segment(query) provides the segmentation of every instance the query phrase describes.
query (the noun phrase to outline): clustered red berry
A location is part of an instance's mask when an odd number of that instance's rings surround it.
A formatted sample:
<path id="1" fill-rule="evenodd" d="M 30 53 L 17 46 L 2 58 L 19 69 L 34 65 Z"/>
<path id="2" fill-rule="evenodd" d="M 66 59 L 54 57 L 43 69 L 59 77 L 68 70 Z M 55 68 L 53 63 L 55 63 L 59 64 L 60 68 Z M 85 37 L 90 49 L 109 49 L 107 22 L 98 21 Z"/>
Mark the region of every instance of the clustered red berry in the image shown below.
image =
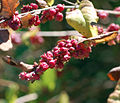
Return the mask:
<path id="1" fill-rule="evenodd" d="M 63 14 L 61 13 L 64 9 L 64 5 L 60 4 L 58 4 L 57 7 L 58 8 L 46 10 L 42 12 L 42 15 L 40 19 L 42 23 L 44 23 L 48 21 L 49 20 L 50 21 L 54 19 L 57 21 L 62 21 L 63 19 Z"/>
<path id="2" fill-rule="evenodd" d="M 117 24 L 112 23 L 112 24 L 109 25 L 106 31 L 107 32 L 118 31 L 120 28 L 120 26 Z M 116 41 L 118 43 L 120 43 L 120 34 L 118 34 L 115 39 L 108 42 L 108 44 L 109 46 L 114 45 L 116 45 Z"/>
<path id="3" fill-rule="evenodd" d="M 109 14 L 104 11 L 100 12 L 98 12 L 97 15 L 102 19 L 103 19 L 107 18 Z"/>
<path id="4" fill-rule="evenodd" d="M 106 31 L 109 32 L 114 31 L 118 31 L 120 28 L 120 26 L 117 24 L 112 23 L 112 24 L 109 25 Z"/>
<path id="5" fill-rule="evenodd" d="M 20 73 L 19 78 L 23 80 L 29 80 L 27 81 L 33 80 L 37 80 L 39 79 L 41 74 L 42 74 L 49 68 L 54 69 L 52 68 L 59 69 L 63 69 L 65 63 L 69 61 L 71 57 L 78 58 L 76 59 L 81 59 L 88 58 L 89 56 L 90 51 L 91 53 L 91 45 L 92 47 L 91 43 L 78 43 L 78 41 L 74 39 L 70 40 L 69 39 L 67 40 L 63 40 L 59 42 L 58 43 L 56 47 L 54 47 L 52 51 L 48 51 L 48 52 L 43 54 L 42 56 L 41 54 L 41 60 L 40 58 L 39 64 L 37 64 L 35 63 L 33 67 L 37 67 L 36 68 L 34 71 L 30 72 L 24 72 Z"/>
<path id="6" fill-rule="evenodd" d="M 22 9 L 21 10 L 22 13 L 28 12 L 29 11 L 38 9 L 38 5 L 34 3 L 29 4 L 31 5 L 24 5 Z M 32 25 L 38 26 L 41 22 L 38 15 L 33 16 L 29 21 L 29 24 Z"/>
<path id="7" fill-rule="evenodd" d="M 23 8 L 21 8 L 21 12 L 23 13 L 33 10 L 38 9 L 38 5 L 34 3 L 29 4 L 31 5 L 23 5 Z"/>
<path id="8" fill-rule="evenodd" d="M 35 35 L 30 37 L 30 42 L 33 44 L 42 44 L 44 41 L 43 37 L 42 37 L 39 35 Z"/>
<path id="9" fill-rule="evenodd" d="M 9 28 L 10 26 L 13 30 L 17 30 L 21 25 L 20 19 L 18 15 L 13 15 L 13 16 L 8 22 Z"/>

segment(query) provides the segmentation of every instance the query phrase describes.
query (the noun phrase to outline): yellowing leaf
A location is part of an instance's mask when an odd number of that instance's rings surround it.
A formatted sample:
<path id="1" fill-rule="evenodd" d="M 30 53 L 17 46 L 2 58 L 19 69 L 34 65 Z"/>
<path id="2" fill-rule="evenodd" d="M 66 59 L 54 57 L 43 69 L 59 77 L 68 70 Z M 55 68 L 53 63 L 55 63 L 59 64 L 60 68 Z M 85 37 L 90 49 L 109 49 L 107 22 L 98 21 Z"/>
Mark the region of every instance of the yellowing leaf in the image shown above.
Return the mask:
<path id="1" fill-rule="evenodd" d="M 98 19 L 97 14 L 92 3 L 93 2 L 91 2 L 87 0 L 82 0 L 80 4 L 79 9 L 78 9 L 71 11 L 67 12 L 66 15 L 66 19 L 69 25 L 73 27 L 75 29 L 80 33 L 86 37 L 88 38 L 90 37 L 94 37 L 98 35 L 98 32 L 96 24 L 97 24 Z"/>
<path id="2" fill-rule="evenodd" d="M 52 6 L 54 4 L 54 0 L 45 0 L 49 6 Z"/>
<path id="3" fill-rule="evenodd" d="M 60 96 L 59 103 L 70 103 L 68 94 L 64 91 L 60 94 Z"/>
<path id="4" fill-rule="evenodd" d="M 86 23 L 84 18 L 80 10 L 78 9 L 72 11 L 66 12 L 66 17 L 67 23 L 71 26 L 76 30 L 82 34 L 85 34 L 86 32 Z"/>

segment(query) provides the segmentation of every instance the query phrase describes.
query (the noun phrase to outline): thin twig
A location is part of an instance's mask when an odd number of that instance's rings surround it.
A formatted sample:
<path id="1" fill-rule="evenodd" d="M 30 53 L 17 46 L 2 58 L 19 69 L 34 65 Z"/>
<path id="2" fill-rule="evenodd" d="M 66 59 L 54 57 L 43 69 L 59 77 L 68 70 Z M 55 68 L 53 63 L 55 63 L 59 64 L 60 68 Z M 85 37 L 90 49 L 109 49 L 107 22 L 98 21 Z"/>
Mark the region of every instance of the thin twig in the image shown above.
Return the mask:
<path id="1" fill-rule="evenodd" d="M 37 15 L 35 14 L 40 14 L 41 12 L 42 11 L 52 9 L 58 7 L 56 6 L 50 6 L 52 7 L 42 8 L 44 9 L 39 9 L 27 12 L 19 14 L 19 17 L 22 17 L 28 14 Z M 76 5 L 74 6 L 64 6 L 65 9 L 72 8 L 78 8 L 79 6 L 80 5 Z"/>
<path id="2" fill-rule="evenodd" d="M 75 6 L 76 4 L 67 0 L 62 0 L 67 3 Z"/>
<path id="3" fill-rule="evenodd" d="M 96 12 L 103 12 L 103 11 L 110 14 L 116 15 L 120 15 L 120 12 L 118 11 L 108 10 L 96 9 Z"/>
<path id="4" fill-rule="evenodd" d="M 26 95 L 18 98 L 15 102 L 16 103 L 24 103 L 32 101 L 37 99 L 38 97 L 37 93 L 33 93 Z"/>

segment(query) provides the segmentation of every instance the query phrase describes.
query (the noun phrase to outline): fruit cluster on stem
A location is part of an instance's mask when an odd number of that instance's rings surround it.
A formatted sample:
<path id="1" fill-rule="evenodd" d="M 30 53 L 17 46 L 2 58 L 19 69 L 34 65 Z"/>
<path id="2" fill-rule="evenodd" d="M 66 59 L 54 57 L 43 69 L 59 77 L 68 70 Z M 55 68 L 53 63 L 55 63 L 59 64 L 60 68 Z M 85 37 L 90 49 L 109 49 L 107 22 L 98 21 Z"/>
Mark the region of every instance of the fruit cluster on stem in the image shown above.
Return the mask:
<path id="1" fill-rule="evenodd" d="M 75 39 L 69 39 L 65 40 L 62 40 L 58 42 L 57 46 L 52 49 L 52 50 L 47 52 L 42 55 L 41 54 L 41 59 L 40 59 L 38 64 L 36 63 L 35 62 L 33 68 L 36 68 L 32 70 L 34 71 L 27 72 L 23 72 L 19 74 L 19 77 L 20 79 L 29 81 L 32 80 L 37 80 L 39 79 L 41 74 L 43 74 L 46 70 L 50 68 L 52 69 L 54 68 L 58 70 L 59 69 L 63 69 L 63 68 L 65 64 L 65 63 L 69 61 L 71 57 L 73 57 L 77 59 L 81 59 L 88 58 L 89 56 L 90 51 L 91 53 L 91 46 L 93 46 L 93 44 L 89 42 L 85 43 L 80 43 Z"/>

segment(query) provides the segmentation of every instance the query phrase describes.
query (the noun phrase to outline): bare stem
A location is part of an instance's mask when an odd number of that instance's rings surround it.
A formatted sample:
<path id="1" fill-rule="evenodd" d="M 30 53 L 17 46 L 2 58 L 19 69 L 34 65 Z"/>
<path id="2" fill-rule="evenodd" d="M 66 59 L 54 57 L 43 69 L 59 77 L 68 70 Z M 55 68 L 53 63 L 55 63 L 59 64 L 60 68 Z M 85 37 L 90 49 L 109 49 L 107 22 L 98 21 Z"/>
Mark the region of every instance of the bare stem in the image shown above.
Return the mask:
<path id="1" fill-rule="evenodd" d="M 76 4 L 67 0 L 62 0 L 67 3 L 75 6 Z"/>
<path id="2" fill-rule="evenodd" d="M 118 11 L 108 10 L 96 9 L 96 12 L 103 12 L 103 11 L 110 14 L 116 15 L 120 15 L 120 12 Z"/>

